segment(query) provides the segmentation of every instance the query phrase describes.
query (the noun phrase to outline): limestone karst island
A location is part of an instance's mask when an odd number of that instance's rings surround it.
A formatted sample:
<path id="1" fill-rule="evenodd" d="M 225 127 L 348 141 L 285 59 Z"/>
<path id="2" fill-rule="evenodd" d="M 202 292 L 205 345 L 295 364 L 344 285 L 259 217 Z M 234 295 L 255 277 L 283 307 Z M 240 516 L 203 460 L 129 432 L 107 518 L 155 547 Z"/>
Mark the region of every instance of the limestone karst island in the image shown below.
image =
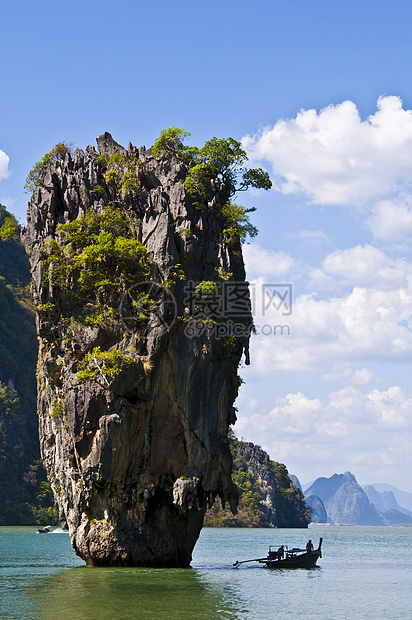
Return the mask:
<path id="1" fill-rule="evenodd" d="M 184 131 L 172 128 L 164 130 L 152 149 L 119 146 L 107 132 L 97 138 L 98 151 L 90 145 L 84 152 L 61 142 L 36 165 L 28 177 L 27 187 L 32 193 L 23 240 L 32 268 L 32 294 L 37 313 L 39 348 L 37 379 L 41 454 L 58 508 L 60 521 L 68 526 L 74 551 L 90 565 L 188 566 L 206 511 L 217 497 L 235 513 L 239 494 L 231 479 L 232 461 L 228 439 L 229 426 L 236 420 L 233 404 L 241 381 L 236 370 L 242 357 L 249 364 L 248 341 L 253 326 L 241 248 L 243 237 L 255 231 L 244 208 L 231 201 L 235 193 L 249 187 L 270 188 L 271 182 L 264 170 L 242 168 L 247 156 L 237 141 L 212 139 L 201 148 L 183 146 Z"/>

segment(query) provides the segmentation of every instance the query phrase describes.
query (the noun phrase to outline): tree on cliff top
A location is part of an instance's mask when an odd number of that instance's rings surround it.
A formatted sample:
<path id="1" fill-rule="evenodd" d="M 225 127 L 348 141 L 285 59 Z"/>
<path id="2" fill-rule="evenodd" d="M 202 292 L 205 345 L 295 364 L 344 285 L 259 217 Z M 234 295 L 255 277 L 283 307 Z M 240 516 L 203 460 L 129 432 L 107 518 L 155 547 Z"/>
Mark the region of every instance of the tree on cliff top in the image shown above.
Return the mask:
<path id="1" fill-rule="evenodd" d="M 202 208 L 217 186 L 222 193 L 224 203 L 228 202 L 237 192 L 244 191 L 252 187 L 268 190 L 273 186 L 268 173 L 261 168 L 245 168 L 244 164 L 248 159 L 247 154 L 240 142 L 232 138 L 212 138 L 205 143 L 203 147 L 188 147 L 183 144 L 184 139 L 191 134 L 177 127 L 170 127 L 162 131 L 152 148 L 152 153 L 154 157 L 174 155 L 180 159 L 189 166 L 189 172 L 184 182 L 184 186 L 193 199 L 196 207 Z M 247 210 L 243 208 L 245 213 L 256 210 L 254 208 Z"/>
<path id="2" fill-rule="evenodd" d="M 63 141 L 56 144 L 54 148 L 49 152 L 45 154 L 39 162 L 37 162 L 27 176 L 24 187 L 25 193 L 31 193 L 39 185 L 41 177 L 46 169 L 51 167 L 54 162 L 58 160 L 64 160 L 67 153 L 72 154 L 72 144 L 65 141 Z"/>

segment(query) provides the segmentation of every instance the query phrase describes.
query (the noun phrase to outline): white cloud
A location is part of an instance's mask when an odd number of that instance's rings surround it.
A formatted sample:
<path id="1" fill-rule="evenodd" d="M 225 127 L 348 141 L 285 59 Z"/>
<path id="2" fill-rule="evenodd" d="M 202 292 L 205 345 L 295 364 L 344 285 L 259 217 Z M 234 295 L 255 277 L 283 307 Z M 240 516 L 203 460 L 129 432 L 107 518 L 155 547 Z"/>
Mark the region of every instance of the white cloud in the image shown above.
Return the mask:
<path id="1" fill-rule="evenodd" d="M 5 152 L 0 149 L 0 180 L 2 180 L 6 178 L 10 175 L 10 173 L 8 169 L 9 162 L 9 158 L 6 154 Z"/>
<path id="2" fill-rule="evenodd" d="M 244 435 L 268 451 L 272 459 L 286 463 L 290 472 L 296 474 L 303 483 L 320 476 L 328 476 L 350 470 L 362 484 L 376 479 L 394 482 L 400 486 L 409 489 L 408 473 L 412 464 L 411 451 L 407 447 L 412 438 L 412 398 L 403 392 L 399 386 L 392 386 L 382 391 L 375 389 L 368 392 L 349 386 L 330 394 L 323 403 L 318 399 L 307 398 L 302 392 L 288 394 L 276 400 L 273 408 L 269 411 L 257 413 L 251 411 L 250 417 L 246 417 L 247 412 L 241 411 L 235 430 L 238 435 Z"/>
<path id="3" fill-rule="evenodd" d="M 372 379 L 369 371 L 359 369 L 361 363 L 368 365 L 373 360 L 379 362 L 409 362 L 412 355 L 412 263 L 402 259 L 394 259 L 368 243 L 343 250 L 337 250 L 326 256 L 319 267 L 312 269 L 302 262 L 282 253 L 270 252 L 257 246 L 249 247 L 246 262 L 255 274 L 260 268 L 265 275 L 251 280 L 251 292 L 256 333 L 251 340 L 252 374 L 265 376 L 282 371 L 320 371 L 323 375 L 333 374 L 340 365 L 356 363 L 358 370 L 355 374 L 340 375 L 344 383 L 362 384 Z M 297 278 L 306 279 L 309 290 L 317 290 L 324 294 L 297 294 L 290 305 L 285 285 L 278 284 L 279 292 L 274 293 L 274 286 L 266 274 L 276 274 L 271 264 L 278 265 L 278 278 L 272 275 L 272 282 L 291 282 L 295 291 Z M 281 295 L 287 295 L 283 303 Z"/>
<path id="4" fill-rule="evenodd" d="M 313 431 L 313 425 L 312 414 L 320 410 L 321 404 L 320 399 L 309 399 L 300 392 L 296 394 L 289 394 L 284 398 L 278 399 L 277 404 L 268 414 L 269 422 L 276 428 L 282 428 L 282 434 L 302 435 Z"/>
<path id="5" fill-rule="evenodd" d="M 370 400 L 369 408 L 374 410 L 379 422 L 386 426 L 399 427 L 403 427 L 410 423 L 412 410 L 412 399 L 406 398 L 399 386 L 394 386 L 385 391 L 374 390 L 366 396 Z"/>
<path id="6" fill-rule="evenodd" d="M 294 119 L 281 119 L 274 126 L 264 128 L 259 134 L 244 137 L 242 142 L 252 160 L 267 160 L 272 166 L 278 189 L 285 193 L 305 192 L 313 202 L 321 204 L 345 204 L 359 207 L 370 201 L 385 196 L 396 188 L 412 182 L 412 110 L 403 110 L 401 98 L 394 96 L 379 97 L 375 114 L 362 121 L 355 104 L 348 101 L 322 109 L 318 114 L 316 110 L 301 110 Z"/>
<path id="7" fill-rule="evenodd" d="M 7 208 L 10 211 L 15 203 L 15 200 L 12 198 L 8 196 L 6 197 L 0 196 L 0 204 L 1 204 Z"/>
<path id="8" fill-rule="evenodd" d="M 263 306 L 260 298 L 262 287 L 261 283 L 256 282 L 255 291 L 257 295 L 255 309 L 255 322 L 258 327 L 259 336 L 252 337 L 251 346 L 254 372 L 267 375 L 277 371 L 320 370 L 324 371 L 338 362 L 347 362 L 355 360 L 410 361 L 412 353 L 412 287 L 388 290 L 369 289 L 365 287 L 356 287 L 349 293 L 342 296 L 323 300 L 319 300 L 310 295 L 301 295 L 296 299 L 290 316 L 282 315 L 282 307 L 267 307 L 263 316 L 258 312 Z M 289 327 L 280 337 L 280 325 Z M 263 330 L 263 325 L 268 326 Z"/>
<path id="9" fill-rule="evenodd" d="M 373 246 L 366 244 L 342 250 L 336 250 L 325 257 L 320 268 L 313 269 L 311 273 L 311 279 L 308 284 L 309 289 L 312 285 L 319 290 L 324 282 L 325 288 L 331 288 L 340 285 L 352 287 L 356 286 L 381 289 L 382 290 L 393 290 L 403 286 L 407 286 L 412 276 L 412 264 L 403 260 L 390 258 L 384 252 Z"/>
<path id="10" fill-rule="evenodd" d="M 376 239 L 386 242 L 402 242 L 412 234 L 412 197 L 406 196 L 396 199 L 379 201 L 376 205 L 373 206 L 371 215 L 367 218 L 367 224 Z"/>
<path id="11" fill-rule="evenodd" d="M 276 251 L 264 249 L 259 244 L 247 244 L 243 246 L 243 253 L 246 269 L 248 276 L 252 275 L 267 276 L 282 278 L 290 274 L 291 271 L 296 268 L 297 261 L 287 254 L 282 251 Z"/>
<path id="12" fill-rule="evenodd" d="M 334 290 L 337 285 L 336 279 L 330 275 L 328 275 L 322 268 L 316 267 L 309 270 L 309 278 L 307 282 L 307 289 L 315 291 L 324 290 L 322 291 Z"/>
<path id="13" fill-rule="evenodd" d="M 376 379 L 375 375 L 370 369 L 366 368 L 356 369 L 354 370 L 349 363 L 345 362 L 334 365 L 331 372 L 325 373 L 321 378 L 328 381 L 337 381 L 346 385 L 365 385 Z"/>

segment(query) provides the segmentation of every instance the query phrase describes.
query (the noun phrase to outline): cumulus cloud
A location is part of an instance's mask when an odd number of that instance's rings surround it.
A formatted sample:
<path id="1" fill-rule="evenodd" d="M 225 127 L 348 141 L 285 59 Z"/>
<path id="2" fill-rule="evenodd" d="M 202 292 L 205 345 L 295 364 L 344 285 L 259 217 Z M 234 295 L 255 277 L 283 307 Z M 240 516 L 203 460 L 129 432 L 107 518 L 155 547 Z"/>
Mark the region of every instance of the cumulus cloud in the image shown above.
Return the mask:
<path id="1" fill-rule="evenodd" d="M 252 161 L 265 160 L 271 164 L 275 176 L 277 189 L 287 194 L 303 192 L 314 202 L 327 205 L 344 204 L 354 206 L 362 206 L 372 200 L 385 197 L 396 188 L 409 184 L 412 180 L 412 110 L 403 110 L 401 98 L 394 96 L 382 96 L 377 103 L 377 111 L 366 119 L 362 120 L 355 104 L 351 100 L 324 108 L 319 113 L 315 110 L 301 110 L 294 119 L 281 119 L 273 127 L 266 127 L 258 134 L 244 137 L 242 141 Z"/>
<path id="2" fill-rule="evenodd" d="M 412 286 L 390 290 L 381 290 L 364 287 L 355 287 L 350 293 L 328 299 L 317 299 L 311 295 L 300 295 L 294 302 L 291 315 L 287 315 L 285 307 L 280 305 L 279 298 L 272 305 L 265 303 L 264 286 L 258 280 L 255 284 L 254 315 L 259 336 L 252 337 L 251 348 L 255 372 L 265 375 L 278 371 L 323 370 L 338 362 L 348 362 L 354 360 L 409 361 L 412 354 Z"/>
<path id="3" fill-rule="evenodd" d="M 288 394 L 276 400 L 270 411 L 256 413 L 252 411 L 250 417 L 240 414 L 235 429 L 238 434 L 251 438 L 269 452 L 271 458 L 286 463 L 290 472 L 296 474 L 303 483 L 319 476 L 328 476 L 350 470 L 363 484 L 377 479 L 396 481 L 402 487 L 409 488 L 407 474 L 412 463 L 411 451 L 406 447 L 412 438 L 412 398 L 398 386 L 392 386 L 385 390 L 373 390 L 365 392 L 351 385 L 330 394 L 323 403 L 320 399 L 310 399 L 301 392 Z M 405 472 L 405 481 L 401 478 Z"/>
<path id="4" fill-rule="evenodd" d="M 247 273 L 249 277 L 253 275 L 268 276 L 280 278 L 288 276 L 297 265 L 297 261 L 283 251 L 275 251 L 266 249 L 257 244 L 247 244 L 243 246 L 243 254 Z"/>
<path id="5" fill-rule="evenodd" d="M 336 381 L 348 385 L 365 385 L 376 379 L 374 374 L 369 368 L 353 369 L 349 363 L 342 363 L 334 364 L 332 371 L 324 374 L 321 378 L 327 381 Z"/>
<path id="6" fill-rule="evenodd" d="M 0 180 L 7 178 L 10 174 L 8 167 L 9 165 L 9 158 L 4 151 L 0 150 Z"/>
<path id="7" fill-rule="evenodd" d="M 284 398 L 278 399 L 277 404 L 268 414 L 269 419 L 274 428 L 282 428 L 282 433 L 296 435 L 305 435 L 314 430 L 313 421 L 313 414 L 321 409 L 321 403 L 319 399 L 310 399 L 300 392 L 296 394 L 289 394 Z"/>
<path id="8" fill-rule="evenodd" d="M 396 199 L 392 199 L 382 200 L 372 207 L 371 213 L 366 222 L 373 234 L 376 240 L 390 243 L 395 242 L 402 242 L 412 234 L 412 197 L 407 196 Z"/>
<path id="9" fill-rule="evenodd" d="M 379 423 L 386 426 L 397 427 L 405 427 L 410 424 L 412 409 L 412 399 L 406 398 L 399 386 L 394 386 L 385 391 L 380 391 L 376 389 L 367 395 L 368 403 L 367 405 L 370 410 L 373 410 Z"/>
<path id="10" fill-rule="evenodd" d="M 391 290 L 407 286 L 412 278 L 412 266 L 410 262 L 400 259 L 393 259 L 379 249 L 369 244 L 364 244 L 341 250 L 336 250 L 325 257 L 320 268 L 315 268 L 310 271 L 310 278 L 308 282 L 308 288 L 313 287 L 318 290 L 323 287 L 327 289 L 334 288 L 338 285 L 350 287 L 361 286 L 359 287 L 377 288 L 381 290 Z"/>
<path id="11" fill-rule="evenodd" d="M 295 299 L 285 285 L 270 284 L 270 280 L 262 276 L 251 281 L 251 287 L 254 319 L 257 334 L 252 336 L 251 347 L 254 374 L 267 375 L 281 371 L 320 371 L 328 376 L 341 364 L 341 373 L 345 364 L 375 361 L 388 362 L 401 362 L 410 361 L 412 353 L 412 264 L 402 259 L 394 259 L 369 244 L 331 252 L 316 269 L 309 268 L 303 262 L 288 260 L 286 265 L 297 268 L 295 274 L 303 278 L 309 275 L 308 288 L 325 293 L 323 298 L 314 293 L 297 295 Z M 370 372 L 358 370 L 356 374 L 341 374 L 341 379 L 356 384 L 367 383 L 371 378 Z M 256 270 L 265 253 L 255 248 Z"/>

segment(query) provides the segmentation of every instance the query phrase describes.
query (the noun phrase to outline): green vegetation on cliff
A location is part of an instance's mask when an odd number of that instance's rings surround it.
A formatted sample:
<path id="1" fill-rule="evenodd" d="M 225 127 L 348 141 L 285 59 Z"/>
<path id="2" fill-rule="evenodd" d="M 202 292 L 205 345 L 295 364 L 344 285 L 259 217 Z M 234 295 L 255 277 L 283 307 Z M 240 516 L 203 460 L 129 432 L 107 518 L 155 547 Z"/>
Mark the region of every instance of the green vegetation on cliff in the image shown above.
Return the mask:
<path id="1" fill-rule="evenodd" d="M 262 169 L 247 169 L 242 166 L 248 159 L 246 151 L 242 147 L 241 143 L 233 138 L 212 138 L 205 143 L 203 147 L 188 147 L 183 145 L 183 141 L 190 133 L 175 127 L 171 127 L 162 131 L 152 148 L 152 153 L 155 158 L 163 155 L 174 154 L 190 166 L 189 173 L 184 183 L 185 187 L 193 197 L 206 198 L 207 194 L 217 190 L 212 185 L 217 183 L 226 195 L 226 199 L 231 198 L 237 192 L 246 190 L 251 187 L 269 190 L 272 185 L 268 173 Z"/>
<path id="2" fill-rule="evenodd" d="M 258 446 L 238 440 L 231 432 L 229 439 L 233 462 L 233 469 L 232 478 L 239 491 L 239 505 L 237 514 L 233 515 L 228 508 L 223 508 L 218 498 L 213 507 L 208 510 L 205 516 L 204 525 L 212 527 L 272 527 L 285 528 L 289 527 L 306 528 L 310 520 L 310 509 L 305 505 L 303 494 L 290 480 L 286 466 L 280 463 L 270 460 L 269 455 Z"/>
<path id="3" fill-rule="evenodd" d="M 273 186 L 268 173 L 261 168 L 251 169 L 243 167 L 248 158 L 240 142 L 230 137 L 221 139 L 214 137 L 206 142 L 203 147 L 188 147 L 183 144 L 184 139 L 191 134 L 174 126 L 162 131 L 152 148 L 152 154 L 156 157 L 164 155 L 174 155 L 188 166 L 188 173 L 183 183 L 195 206 L 199 209 L 204 209 L 209 200 L 218 192 L 222 202 L 216 206 L 225 225 L 223 232 L 225 238 L 228 243 L 238 240 L 243 243 L 248 235 L 253 238 L 258 232 L 257 228 L 251 224 L 248 213 L 255 211 L 255 207 L 248 209 L 241 205 L 235 204 L 232 200 L 236 193 L 252 188 L 268 190 Z"/>
<path id="4" fill-rule="evenodd" d="M 21 525 L 44 521 L 50 522 L 56 514 L 51 497 L 50 488 L 40 461 L 36 408 L 36 385 L 35 376 L 37 353 L 37 343 L 34 314 L 30 293 L 30 269 L 28 259 L 20 242 L 18 225 L 13 215 L 8 213 L 4 206 L 0 205 L 0 487 L 1 491 L 0 516 L 0 525 L 12 524 Z"/>
<path id="5" fill-rule="evenodd" d="M 50 239 L 43 244 L 42 253 L 45 280 L 60 288 L 70 290 L 76 281 L 79 290 L 77 294 L 80 301 L 93 299 L 120 286 L 124 281 L 128 286 L 149 276 L 150 268 L 146 256 L 146 248 L 134 238 L 132 228 L 124 212 L 110 202 L 101 213 L 90 211 L 71 222 L 58 225 L 56 229 L 56 239 Z"/>
<path id="6" fill-rule="evenodd" d="M 46 170 L 50 168 L 55 161 L 64 159 L 67 153 L 72 154 L 72 144 L 64 141 L 63 142 L 57 143 L 52 150 L 44 155 L 40 161 L 35 164 L 26 179 L 24 187 L 26 193 L 32 193 L 36 187 L 40 185 L 40 180 Z"/>

